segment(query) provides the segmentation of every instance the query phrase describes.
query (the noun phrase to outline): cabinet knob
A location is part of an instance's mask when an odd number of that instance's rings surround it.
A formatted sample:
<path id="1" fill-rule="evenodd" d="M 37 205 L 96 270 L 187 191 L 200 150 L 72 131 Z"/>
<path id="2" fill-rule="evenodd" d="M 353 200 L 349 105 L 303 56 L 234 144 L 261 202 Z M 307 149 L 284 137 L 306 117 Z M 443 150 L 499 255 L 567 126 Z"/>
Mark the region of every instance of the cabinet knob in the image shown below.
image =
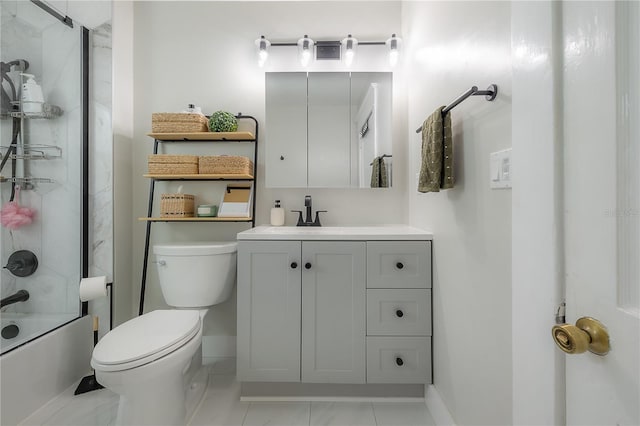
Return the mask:
<path id="1" fill-rule="evenodd" d="M 298 266 L 297 262 L 292 262 L 290 266 L 291 266 L 292 269 L 296 269 Z"/>
<path id="2" fill-rule="evenodd" d="M 398 357 L 396 357 L 396 362 L 397 366 L 403 366 L 404 362 L 403 362 L 402 358 Z"/>
<path id="3" fill-rule="evenodd" d="M 404 315 L 403 311 L 399 309 L 395 311 L 397 318 L 402 318 Z"/>
<path id="4" fill-rule="evenodd" d="M 404 264 L 401 262 L 397 262 L 396 264 L 396 268 L 399 269 L 399 270 L 404 268 Z"/>
<path id="5" fill-rule="evenodd" d="M 307 262 L 306 264 L 305 262 L 305 268 L 307 269 L 311 269 L 312 266 L 311 263 Z"/>

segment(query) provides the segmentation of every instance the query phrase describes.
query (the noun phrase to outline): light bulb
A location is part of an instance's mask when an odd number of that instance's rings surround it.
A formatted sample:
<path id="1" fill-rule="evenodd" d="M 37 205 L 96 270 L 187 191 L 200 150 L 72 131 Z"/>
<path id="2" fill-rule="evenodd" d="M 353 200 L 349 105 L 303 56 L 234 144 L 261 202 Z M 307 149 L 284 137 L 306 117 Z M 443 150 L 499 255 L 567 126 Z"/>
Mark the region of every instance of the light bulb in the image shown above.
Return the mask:
<path id="1" fill-rule="evenodd" d="M 355 55 L 355 51 L 358 44 L 358 39 L 353 38 L 351 34 L 348 34 L 347 38 L 343 39 L 341 43 L 343 50 L 343 55 L 345 59 L 345 64 L 348 68 L 352 65 Z"/>
<path id="2" fill-rule="evenodd" d="M 254 42 L 258 50 L 258 63 L 259 67 L 263 67 L 267 60 L 269 55 L 268 53 L 268 49 L 271 43 L 264 37 L 266 36 L 262 36 Z"/>
<path id="3" fill-rule="evenodd" d="M 389 62 L 392 67 L 394 67 L 397 65 L 399 57 L 399 52 L 396 50 L 391 50 L 389 54 Z"/>
<path id="4" fill-rule="evenodd" d="M 385 43 L 389 49 L 389 62 L 392 67 L 396 66 L 399 60 L 400 49 L 401 45 L 401 39 L 396 37 L 396 34 L 392 34 L 391 38 L 388 39 Z"/>
<path id="5" fill-rule="evenodd" d="M 312 56 L 312 50 L 315 42 L 306 35 L 304 37 L 298 40 L 298 44 L 299 56 L 301 64 L 304 67 L 308 66 Z"/>

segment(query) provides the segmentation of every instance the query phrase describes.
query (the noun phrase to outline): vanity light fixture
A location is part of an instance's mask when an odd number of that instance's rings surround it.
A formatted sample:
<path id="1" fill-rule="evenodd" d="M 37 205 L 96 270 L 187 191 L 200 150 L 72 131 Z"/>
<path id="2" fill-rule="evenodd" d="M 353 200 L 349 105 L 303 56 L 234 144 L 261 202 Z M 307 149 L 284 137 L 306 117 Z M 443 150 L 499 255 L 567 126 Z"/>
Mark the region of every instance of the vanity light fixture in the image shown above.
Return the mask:
<path id="1" fill-rule="evenodd" d="M 302 66 L 307 67 L 314 58 L 314 49 L 315 51 L 315 59 L 320 60 L 340 60 L 344 58 L 346 67 L 350 67 L 353 63 L 358 46 L 386 45 L 389 53 L 389 61 L 392 67 L 398 63 L 402 40 L 394 33 L 391 37 L 385 41 L 360 41 L 350 34 L 341 41 L 315 41 L 306 34 L 296 42 L 271 42 L 262 36 L 255 41 L 258 53 L 258 62 L 260 67 L 263 67 L 268 57 L 268 51 L 270 47 L 282 47 L 286 46 L 295 47 L 297 46 L 299 59 Z"/>
<path id="2" fill-rule="evenodd" d="M 298 46 L 299 58 L 302 66 L 304 67 L 308 66 L 312 56 L 313 52 L 314 41 L 307 36 L 309 35 L 304 35 L 304 37 L 298 40 L 297 44 Z"/>
<path id="3" fill-rule="evenodd" d="M 355 51 L 359 41 L 355 37 L 354 39 L 350 33 L 346 38 L 341 41 L 341 44 L 344 51 L 344 56 L 345 64 L 348 68 L 352 65 L 355 55 Z"/>
<path id="4" fill-rule="evenodd" d="M 389 62 L 392 67 L 394 67 L 397 65 L 399 57 L 401 43 L 401 39 L 397 37 L 395 33 L 385 42 L 389 49 Z"/>
<path id="5" fill-rule="evenodd" d="M 267 60 L 269 55 L 268 50 L 271 43 L 266 39 L 264 35 L 261 35 L 261 37 L 255 40 L 255 44 L 258 50 L 258 65 L 262 68 L 265 64 Z"/>

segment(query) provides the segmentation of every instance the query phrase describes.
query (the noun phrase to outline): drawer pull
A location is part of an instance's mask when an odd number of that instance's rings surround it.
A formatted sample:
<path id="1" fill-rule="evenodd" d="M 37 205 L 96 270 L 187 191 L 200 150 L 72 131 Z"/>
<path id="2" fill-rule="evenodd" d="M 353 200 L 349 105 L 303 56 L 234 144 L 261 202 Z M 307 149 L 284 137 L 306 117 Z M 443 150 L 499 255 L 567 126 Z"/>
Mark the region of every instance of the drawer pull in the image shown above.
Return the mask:
<path id="1" fill-rule="evenodd" d="M 401 262 L 397 262 L 396 264 L 396 268 L 400 270 L 404 268 L 404 264 Z"/>
<path id="2" fill-rule="evenodd" d="M 395 313 L 398 318 L 402 318 L 404 315 L 403 311 L 399 309 L 395 311 Z"/>
<path id="3" fill-rule="evenodd" d="M 310 262 L 306 262 L 308 263 L 305 263 L 305 268 L 307 269 L 311 269 L 312 266 Z"/>
<path id="4" fill-rule="evenodd" d="M 396 357 L 396 362 L 397 366 L 403 366 L 404 362 L 403 362 L 402 358 L 398 357 Z"/>
<path id="5" fill-rule="evenodd" d="M 296 269 L 298 265 L 297 262 L 292 262 L 290 266 L 291 266 L 292 269 Z"/>

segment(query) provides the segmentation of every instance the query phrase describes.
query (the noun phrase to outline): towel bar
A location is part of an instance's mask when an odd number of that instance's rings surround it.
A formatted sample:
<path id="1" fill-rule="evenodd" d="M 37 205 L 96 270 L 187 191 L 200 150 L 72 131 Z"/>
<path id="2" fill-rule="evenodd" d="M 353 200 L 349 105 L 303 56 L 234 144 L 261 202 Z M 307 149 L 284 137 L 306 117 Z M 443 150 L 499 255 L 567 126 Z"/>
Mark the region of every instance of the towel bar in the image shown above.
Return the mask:
<path id="1" fill-rule="evenodd" d="M 469 97 L 474 96 L 485 95 L 485 99 L 488 101 L 493 101 L 497 95 L 498 88 L 496 84 L 492 84 L 485 90 L 478 90 L 477 86 L 473 86 L 467 91 L 461 95 L 449 105 L 442 109 L 442 114 L 444 115 L 459 104 Z M 420 133 L 423 130 L 421 125 L 416 131 L 416 133 Z"/>

